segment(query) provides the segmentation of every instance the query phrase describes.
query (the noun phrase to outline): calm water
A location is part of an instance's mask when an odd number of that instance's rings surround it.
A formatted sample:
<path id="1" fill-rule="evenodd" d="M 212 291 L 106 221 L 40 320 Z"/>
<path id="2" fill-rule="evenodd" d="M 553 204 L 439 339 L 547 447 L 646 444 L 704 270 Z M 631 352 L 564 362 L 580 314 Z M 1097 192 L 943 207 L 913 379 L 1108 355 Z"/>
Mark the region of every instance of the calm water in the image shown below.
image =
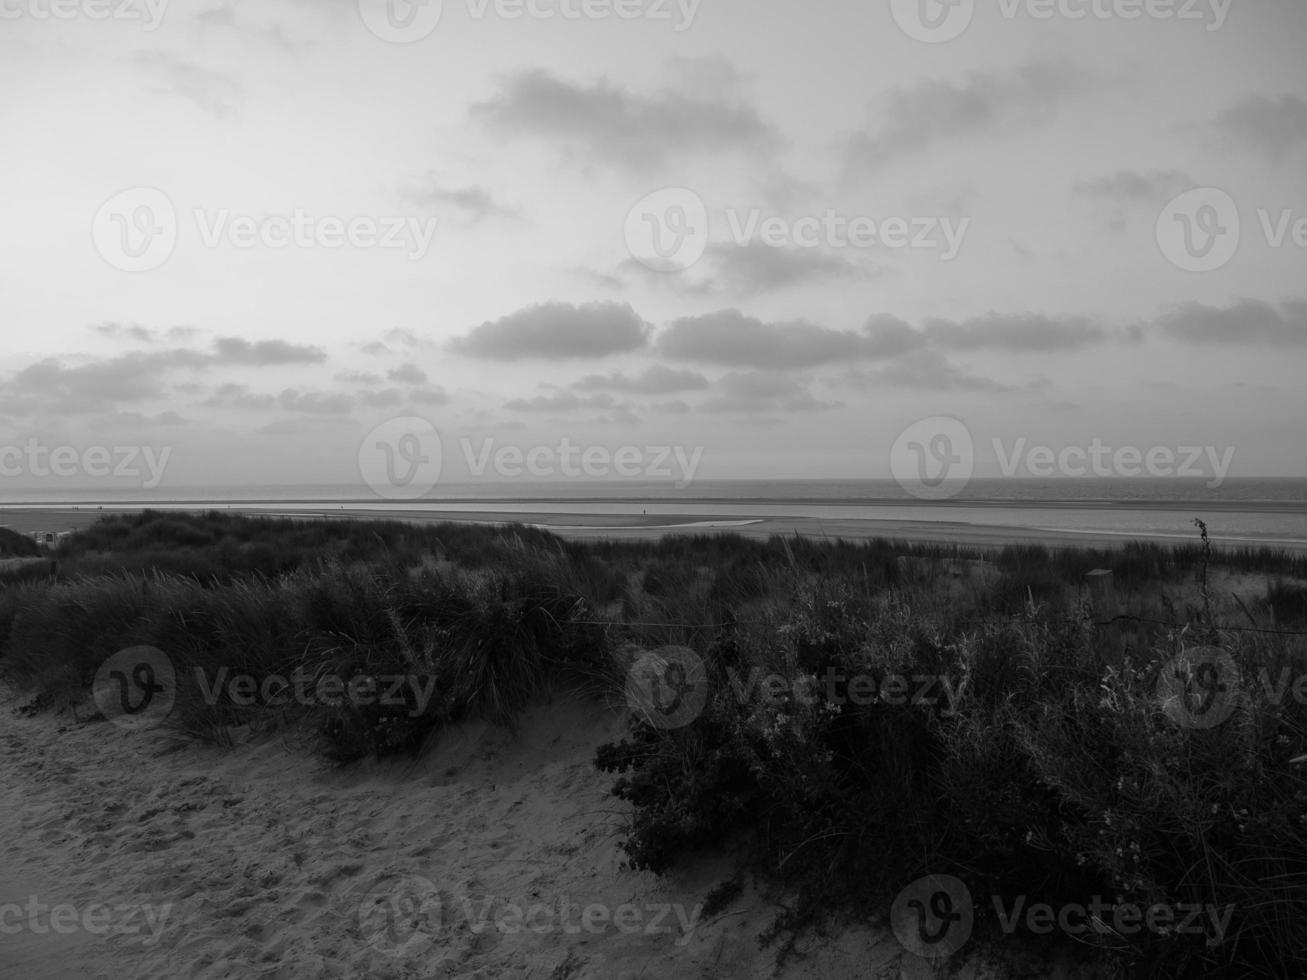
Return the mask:
<path id="1" fill-rule="evenodd" d="M 669 482 L 580 480 L 572 482 L 525 481 L 442 484 L 425 497 L 422 502 L 635 500 L 695 502 L 699 500 L 894 505 L 921 505 L 893 480 L 784 480 L 698 481 L 680 491 Z M 1231 479 L 1212 489 L 1201 479 L 1159 478 L 1110 479 L 1082 478 L 1050 479 L 973 479 L 964 492 L 944 504 L 995 505 L 1014 502 L 1026 506 L 1070 504 L 1163 505 L 1179 503 L 1242 504 L 1277 504 L 1292 509 L 1307 510 L 1307 478 Z M 0 505 L 7 504 L 222 502 L 387 502 L 363 484 L 302 485 L 250 485 L 239 487 L 180 487 L 175 484 L 160 490 L 88 488 L 30 489 L 8 487 L 0 480 Z"/>

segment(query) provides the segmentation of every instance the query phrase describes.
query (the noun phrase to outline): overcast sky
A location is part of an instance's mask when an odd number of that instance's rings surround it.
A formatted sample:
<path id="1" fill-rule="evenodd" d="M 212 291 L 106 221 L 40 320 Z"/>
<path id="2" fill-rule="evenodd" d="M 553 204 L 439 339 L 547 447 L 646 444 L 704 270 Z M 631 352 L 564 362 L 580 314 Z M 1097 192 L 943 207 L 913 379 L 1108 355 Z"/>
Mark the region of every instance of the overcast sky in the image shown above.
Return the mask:
<path id="1" fill-rule="evenodd" d="M 985 0 L 973 11 L 895 0 L 623 0 L 619 3 L 537 0 L 538 16 L 479 0 L 387 8 L 384 0 L 176 0 L 0 0 L 0 320 L 0 445 L 171 447 L 168 485 L 358 482 L 359 440 L 390 418 L 419 416 L 441 433 L 446 482 L 470 478 L 459 444 L 704 447 L 698 478 L 887 476 L 893 442 L 919 418 L 954 416 L 976 437 L 979 472 L 993 474 L 992 439 L 1045 444 L 1236 447 L 1232 476 L 1307 475 L 1307 286 L 1307 76 L 1307 5 L 1297 0 L 1174 3 Z"/>

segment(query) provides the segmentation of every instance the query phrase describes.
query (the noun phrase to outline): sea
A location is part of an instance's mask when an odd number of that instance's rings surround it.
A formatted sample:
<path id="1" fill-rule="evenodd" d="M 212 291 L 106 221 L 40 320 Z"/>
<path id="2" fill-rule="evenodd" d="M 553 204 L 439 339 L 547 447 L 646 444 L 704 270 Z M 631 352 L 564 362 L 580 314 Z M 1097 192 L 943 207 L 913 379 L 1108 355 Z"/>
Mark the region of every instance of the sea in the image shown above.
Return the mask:
<path id="1" fill-rule="evenodd" d="M 697 481 L 683 490 L 664 482 L 614 481 L 459 483 L 442 484 L 417 500 L 388 499 L 364 485 L 249 485 L 238 487 L 168 487 L 152 493 L 136 488 L 18 488 L 0 484 L 0 525 L 6 512 L 37 508 L 154 509 L 236 508 L 273 513 L 316 513 L 342 509 L 398 513 L 499 514 L 528 521 L 531 515 L 576 515 L 592 525 L 599 517 L 665 517 L 672 523 L 688 523 L 700 518 L 723 521 L 786 518 L 838 521 L 865 520 L 1026 528 L 1072 535 L 1197 540 L 1195 517 L 1206 522 L 1214 539 L 1226 544 L 1307 546 L 1307 478 L 1229 479 L 1212 488 L 1204 479 L 1158 478 L 1060 478 L 1048 479 L 973 479 L 959 495 L 945 501 L 919 501 L 892 480 L 737 480 Z"/>

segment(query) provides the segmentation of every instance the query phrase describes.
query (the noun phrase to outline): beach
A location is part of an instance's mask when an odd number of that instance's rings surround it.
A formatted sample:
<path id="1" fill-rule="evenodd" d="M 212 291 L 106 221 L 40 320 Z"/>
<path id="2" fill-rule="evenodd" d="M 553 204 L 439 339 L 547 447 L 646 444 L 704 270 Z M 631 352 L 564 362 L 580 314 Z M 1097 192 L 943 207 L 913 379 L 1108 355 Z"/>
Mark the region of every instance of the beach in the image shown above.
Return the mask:
<path id="1" fill-rule="evenodd" d="M 148 504 L 149 509 L 201 512 L 211 509 L 254 516 L 408 521 L 418 524 L 442 523 L 519 524 L 538 527 L 570 540 L 654 540 L 673 534 L 735 534 L 758 540 L 777 535 L 795 535 L 825 540 L 895 539 L 910 543 L 952 544 L 967 548 L 994 549 L 1014 544 L 1060 547 L 1118 547 L 1133 539 L 1164 544 L 1196 543 L 1195 510 L 1141 506 L 1128 512 L 1150 518 L 1142 531 L 1057 527 L 1057 507 L 1029 508 L 1023 523 L 1014 523 L 1013 508 L 979 504 L 948 508 L 948 518 L 963 514 L 971 519 L 921 519 L 920 508 L 899 507 L 902 519 L 849 516 L 786 516 L 786 504 L 735 506 L 708 500 L 679 509 L 643 514 L 626 502 L 576 502 L 569 506 L 553 502 L 477 504 L 468 502 L 403 505 L 316 502 L 291 505 L 275 502 L 165 502 Z M 0 507 L 0 524 L 22 533 L 73 531 L 90 525 L 103 515 L 147 509 L 144 505 L 115 504 L 106 507 L 13 505 Z M 1226 521 L 1270 515 L 1298 522 L 1298 510 L 1274 504 L 1240 504 L 1237 509 L 1228 506 L 1215 510 L 1211 534 L 1214 545 L 1231 547 L 1262 546 L 1307 552 L 1307 529 L 1263 534 L 1223 534 Z M 1120 508 L 1104 504 L 1097 508 L 1119 518 Z M 1076 503 L 1076 513 L 1095 509 Z M 765 506 L 767 514 L 749 513 Z"/>
<path id="2" fill-rule="evenodd" d="M 665 877 L 622 870 L 621 814 L 608 794 L 611 779 L 592 766 L 595 747 L 623 731 L 623 711 L 566 693 L 529 711 L 514 732 L 476 721 L 446 729 L 419 758 L 366 762 L 341 770 L 308 755 L 290 731 L 267 737 L 235 731 L 233 749 L 183 743 L 159 733 L 128 733 L 101 721 L 17 716 L 17 695 L 0 688 L 0 905 L 17 928 L 0 943 L 0 975 L 24 980 L 226 978 L 490 977 L 654 980 L 701 976 L 795 980 L 847 980 L 895 969 L 903 954 L 883 922 L 854 925 L 832 939 L 805 938 L 784 967 L 756 938 L 780 909 L 749 886 L 730 906 L 703 915 L 704 896 L 733 872 L 720 856 Z M 371 912 L 423 900 L 423 929 L 410 935 Z M 69 926 L 54 929 L 49 916 L 59 906 Z"/>

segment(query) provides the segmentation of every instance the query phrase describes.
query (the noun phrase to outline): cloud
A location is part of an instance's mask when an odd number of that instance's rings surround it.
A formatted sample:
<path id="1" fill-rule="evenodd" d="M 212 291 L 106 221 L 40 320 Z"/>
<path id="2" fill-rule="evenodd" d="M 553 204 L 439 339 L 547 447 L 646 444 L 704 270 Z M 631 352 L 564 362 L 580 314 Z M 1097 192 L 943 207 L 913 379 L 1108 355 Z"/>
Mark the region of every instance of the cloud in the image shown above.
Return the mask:
<path id="1" fill-rule="evenodd" d="M 824 199 L 824 193 L 819 183 L 799 178 L 773 165 L 774 169 L 750 175 L 751 192 L 750 196 L 777 211 L 792 211 L 805 206 L 820 205 Z"/>
<path id="2" fill-rule="evenodd" d="M 1307 142 L 1307 101 L 1295 95 L 1286 95 L 1276 99 L 1259 96 L 1250 96 L 1222 112 L 1210 125 L 1216 135 L 1227 143 L 1256 150 L 1265 154 L 1274 162 L 1279 162 L 1295 148 Z"/>
<path id="3" fill-rule="evenodd" d="M 223 5 L 200 11 L 195 17 L 196 22 L 206 28 L 225 28 L 238 32 L 242 35 L 274 45 L 286 51 L 297 51 L 306 47 L 305 43 L 292 39 L 280 22 L 267 25 L 256 25 L 245 22 L 237 17 L 237 0 L 226 0 Z M 251 8 L 246 8 L 247 14 Z"/>
<path id="4" fill-rule="evenodd" d="M 507 410 L 519 412 L 546 413 L 569 412 L 585 409 L 612 409 L 620 406 L 611 395 L 601 393 L 584 397 L 579 396 L 573 392 L 558 390 L 549 394 L 537 396 L 530 399 L 515 399 L 504 404 Z"/>
<path id="5" fill-rule="evenodd" d="M 228 383 L 219 386 L 204 404 L 209 407 L 226 407 L 246 410 L 265 411 L 273 409 L 278 402 L 273 395 L 252 393 L 247 386 L 234 383 Z"/>
<path id="6" fill-rule="evenodd" d="M 885 366 L 871 370 L 855 370 L 846 373 L 841 380 L 853 387 L 864 391 L 887 387 L 908 388 L 931 391 L 965 391 L 998 393 L 1015 390 L 1008 386 L 967 372 L 951 364 L 943 353 L 933 350 L 918 350 L 909 353 Z"/>
<path id="7" fill-rule="evenodd" d="M 209 349 L 178 347 L 158 350 L 134 351 L 110 358 L 90 359 L 71 365 L 57 357 L 45 358 L 11 374 L 0 387 L 0 410 L 11 414 L 112 412 L 118 405 L 135 403 L 165 396 L 172 386 L 166 381 L 168 373 L 179 370 L 204 371 L 215 367 L 235 365 L 256 367 L 295 364 L 316 364 L 326 360 L 326 354 L 317 348 L 293 345 L 278 340 L 253 342 L 229 336 L 215 341 Z M 146 333 L 153 342 L 160 334 L 137 325 L 104 324 L 91 328 L 107 336 L 127 335 L 137 339 Z M 174 328 L 166 332 L 168 337 L 192 335 L 192 328 Z"/>
<path id="8" fill-rule="evenodd" d="M 589 282 L 593 285 L 606 289 L 619 290 L 626 286 L 626 281 L 619 276 L 583 266 L 574 266 L 571 271 L 576 276 Z"/>
<path id="9" fill-rule="evenodd" d="M 89 329 L 102 336 L 113 339 L 126 337 L 137 342 L 153 344 L 165 339 L 175 342 L 182 342 L 193 339 L 201 333 L 197 328 L 186 326 L 174 326 L 163 332 L 145 327 L 137 323 L 105 322 L 91 325 Z"/>
<path id="10" fill-rule="evenodd" d="M 629 406 L 623 405 L 616 408 L 607 414 L 598 416 L 595 421 L 601 424 L 612 425 L 638 425 L 643 419 Z"/>
<path id="11" fill-rule="evenodd" d="M 391 346 L 397 346 L 415 350 L 431 349 L 435 346 L 431 341 L 421 337 L 412 331 L 400 328 L 394 328 L 386 333 L 382 339 Z"/>
<path id="12" fill-rule="evenodd" d="M 214 341 L 215 359 L 218 363 L 263 366 L 298 364 L 317 364 L 326 361 L 326 354 L 320 348 L 304 345 L 296 345 L 278 340 L 251 342 L 240 338 L 224 337 Z"/>
<path id="13" fill-rule="evenodd" d="M 449 401 L 447 392 L 440 386 L 422 384 L 405 389 L 393 387 L 365 390 L 358 392 L 358 401 L 366 407 L 375 408 L 390 408 L 405 404 L 444 405 Z"/>
<path id="14" fill-rule="evenodd" d="M 796 412 L 824 411 L 844 407 L 841 402 L 824 402 L 815 398 L 804 385 L 787 376 L 772 373 L 743 372 L 724 375 L 717 384 L 718 395 L 703 402 L 699 408 L 710 412 L 733 413 L 738 412 L 753 413 L 773 411 Z"/>
<path id="15" fill-rule="evenodd" d="M 928 214 L 964 216 L 974 213 L 977 200 L 983 196 L 980 188 L 974 181 L 954 181 L 946 184 L 927 187 L 908 196 L 905 201 L 911 209 L 920 214 Z"/>
<path id="16" fill-rule="evenodd" d="M 1016 314 L 1000 315 L 992 313 L 986 316 L 971 318 L 960 323 L 942 319 L 928 319 L 922 327 L 922 335 L 932 346 L 963 351 L 987 349 L 1015 352 L 1048 352 L 1080 349 L 1100 343 L 1110 338 L 1107 330 L 1084 317 L 1052 317 L 1035 314 Z"/>
<path id="17" fill-rule="evenodd" d="M 354 406 L 354 400 L 350 395 L 309 391 L 303 392 L 296 389 L 285 389 L 277 399 L 278 406 L 287 411 L 301 414 L 322 415 L 340 415 L 349 414 Z"/>
<path id="18" fill-rule="evenodd" d="M 797 369 L 856 361 L 885 361 L 926 349 L 964 351 L 989 350 L 1036 353 L 1076 350 L 1127 336 L 1113 333 L 1086 318 L 1045 316 L 1037 314 L 991 314 L 958 322 L 937 318 L 928 319 L 919 330 L 897 317 L 881 313 L 868 318 L 860 331 L 839 331 L 803 321 L 765 322 L 730 308 L 712 314 L 675 320 L 655 340 L 655 349 L 670 359 L 768 370 Z"/>
<path id="19" fill-rule="evenodd" d="M 895 88 L 884 94 L 875 105 L 876 121 L 865 131 L 852 136 L 845 151 L 849 169 L 877 171 L 901 159 L 922 154 L 940 143 L 963 136 L 987 132 L 1012 122 L 1039 126 L 1056 112 L 1060 102 L 1084 88 L 1089 74 L 1068 65 L 1050 62 L 1033 62 L 1013 71 L 1000 73 L 971 73 L 963 83 L 929 80 L 910 87 Z"/>
<path id="20" fill-rule="evenodd" d="M 334 377 L 338 382 L 372 386 L 380 385 L 383 380 L 381 376 L 376 373 L 356 371 L 352 370 L 339 373 Z"/>
<path id="21" fill-rule="evenodd" d="M 241 97 L 241 88 L 233 77 L 225 73 L 204 68 L 160 49 L 136 54 L 136 63 L 162 79 L 163 85 L 155 91 L 180 97 L 219 118 L 228 117 Z"/>
<path id="22" fill-rule="evenodd" d="M 1074 192 L 1077 196 L 1089 198 L 1101 198 L 1123 203 L 1138 202 L 1148 203 L 1168 200 L 1183 191 L 1194 186 L 1196 182 L 1183 172 L 1172 170 L 1145 173 L 1127 170 L 1120 170 L 1115 173 L 1090 180 L 1078 180 L 1074 186 Z"/>
<path id="23" fill-rule="evenodd" d="M 428 375 L 414 364 L 406 364 L 388 372 L 387 377 L 392 381 L 409 384 L 419 385 L 424 384 L 428 381 Z"/>
<path id="24" fill-rule="evenodd" d="M 862 330 L 874 343 L 866 349 L 868 356 L 878 359 L 893 358 L 905 354 L 926 349 L 954 351 L 996 350 L 1011 353 L 1037 353 L 1083 349 L 1118 337 L 1105 328 L 1084 317 L 1056 317 L 1037 314 L 990 314 L 957 322 L 941 318 L 928 318 L 919 330 L 890 315 L 874 315 L 866 321 Z"/>
<path id="25" fill-rule="evenodd" d="M 315 439 L 330 437 L 338 428 L 340 423 L 338 418 L 330 415 L 319 415 L 305 414 L 292 417 L 282 417 L 260 427 L 257 431 L 268 435 Z"/>
<path id="26" fill-rule="evenodd" d="M 557 143 L 588 160 L 603 160 L 632 171 L 647 171 L 694 152 L 717 152 L 734 149 L 763 149 L 775 143 L 775 134 L 750 105 L 666 90 L 650 96 L 635 94 L 604 79 L 587 85 L 562 80 L 541 69 L 514 74 L 493 98 L 472 105 L 471 116 L 501 134 L 534 137 Z"/>
<path id="27" fill-rule="evenodd" d="M 690 413 L 692 410 L 690 405 L 682 399 L 675 399 L 670 401 L 653 403 L 650 407 L 652 411 L 664 414 L 682 415 Z"/>
<path id="28" fill-rule="evenodd" d="M 769 323 L 746 315 L 737 309 L 727 309 L 714 313 L 675 320 L 658 336 L 655 346 L 660 353 L 673 360 L 765 369 L 798 369 L 869 356 L 872 344 L 866 335 L 829 329 L 801 320 Z"/>
<path id="29" fill-rule="evenodd" d="M 455 188 L 439 185 L 433 176 L 429 176 L 425 185 L 411 187 L 405 190 L 404 198 L 421 207 L 440 206 L 451 206 L 465 212 L 475 224 L 489 217 L 516 218 L 521 215 L 518 210 L 499 204 L 490 190 L 481 186 L 469 185 Z"/>
<path id="30" fill-rule="evenodd" d="M 595 302 L 579 306 L 563 302 L 551 302 L 526 308 L 495 321 L 487 322 L 451 342 L 448 348 L 453 352 L 491 360 L 512 361 L 528 358 L 552 359 L 595 358 L 637 350 L 645 346 L 651 327 L 639 317 L 629 304 Z"/>
<path id="31" fill-rule="evenodd" d="M 97 431 L 119 432 L 126 431 L 130 432 L 145 428 L 173 428 L 194 424 L 174 411 L 165 411 L 153 416 L 138 412 L 119 412 L 106 415 L 99 415 L 87 421 L 88 428 Z"/>
<path id="32" fill-rule="evenodd" d="M 892 358 L 922 347 L 927 343 L 925 336 L 903 320 L 888 314 L 877 314 L 869 317 L 863 327 L 863 333 L 869 342 L 862 347 L 867 355 L 874 358 Z"/>
<path id="33" fill-rule="evenodd" d="M 409 403 L 430 405 L 448 403 L 448 394 L 444 388 L 430 383 L 426 372 L 414 364 L 404 364 L 387 372 L 386 378 L 372 372 L 346 371 L 335 376 L 337 381 L 364 386 L 357 394 L 358 401 L 367 408 L 387 408 Z M 406 386 L 402 389 L 393 385 L 383 387 L 387 381 Z"/>
<path id="34" fill-rule="evenodd" d="M 394 328 L 387 332 L 381 340 L 369 342 L 360 346 L 358 350 L 370 356 L 381 356 L 403 351 L 411 353 L 436 350 L 437 346 L 434 342 L 418 335 L 412 331 L 400 328 Z"/>
<path id="35" fill-rule="evenodd" d="M 144 343 L 153 343 L 156 336 L 155 332 L 136 323 L 125 324 L 114 322 L 106 322 L 90 326 L 92 331 L 106 337 L 113 338 L 126 337 Z"/>
<path id="36" fill-rule="evenodd" d="M 59 358 L 46 358 L 19 370 L 10 376 L 0 388 L 0 411 L 17 414 L 43 412 L 72 414 L 110 410 L 120 403 L 135 403 L 161 397 L 166 391 L 164 373 L 178 366 L 202 367 L 206 361 L 205 355 L 180 350 L 163 352 L 134 352 L 117 357 L 68 367 Z"/>
<path id="37" fill-rule="evenodd" d="M 656 365 L 647 369 L 639 377 L 629 377 L 619 372 L 606 375 L 589 375 L 574 383 L 571 388 L 580 391 L 615 391 L 634 394 L 657 395 L 688 391 L 704 390 L 709 387 L 709 380 L 697 372 L 686 370 L 679 370 L 661 365 Z"/>
<path id="38" fill-rule="evenodd" d="M 367 407 L 380 408 L 386 408 L 398 406 L 403 403 L 403 394 L 397 387 L 377 390 L 368 390 L 359 393 L 359 402 Z"/>
<path id="39" fill-rule="evenodd" d="M 744 296 L 783 289 L 814 282 L 870 279 L 874 274 L 843 257 L 819 250 L 795 247 L 776 248 L 757 240 L 743 245 L 716 243 L 709 245 L 699 267 L 707 273 L 704 277 L 694 280 L 653 271 L 633 259 L 623 262 L 622 270 L 638 272 L 654 283 L 685 287 L 688 292 L 703 295 L 729 295 Z"/>
<path id="40" fill-rule="evenodd" d="M 678 80 L 682 88 L 688 91 L 727 91 L 737 89 L 743 79 L 737 69 L 727 60 L 718 56 L 697 56 L 693 57 L 677 56 L 668 59 L 665 68 L 665 74 Z"/>
<path id="41" fill-rule="evenodd" d="M 236 0 L 225 0 L 220 6 L 212 7 L 198 12 L 194 17 L 197 22 L 207 26 L 222 27 L 235 27 L 237 23 L 236 11 L 237 7 Z"/>
<path id="42" fill-rule="evenodd" d="M 407 396 L 410 401 L 424 404 L 441 405 L 448 403 L 449 399 L 447 391 L 442 386 L 426 384 L 409 389 Z"/>
<path id="43" fill-rule="evenodd" d="M 1307 346 L 1307 300 L 1284 301 L 1278 307 L 1263 301 L 1244 299 L 1225 307 L 1212 307 L 1193 302 L 1174 307 L 1157 318 L 1154 325 L 1165 334 L 1185 342 L 1196 344 L 1227 344 L 1247 347 L 1286 348 Z"/>

